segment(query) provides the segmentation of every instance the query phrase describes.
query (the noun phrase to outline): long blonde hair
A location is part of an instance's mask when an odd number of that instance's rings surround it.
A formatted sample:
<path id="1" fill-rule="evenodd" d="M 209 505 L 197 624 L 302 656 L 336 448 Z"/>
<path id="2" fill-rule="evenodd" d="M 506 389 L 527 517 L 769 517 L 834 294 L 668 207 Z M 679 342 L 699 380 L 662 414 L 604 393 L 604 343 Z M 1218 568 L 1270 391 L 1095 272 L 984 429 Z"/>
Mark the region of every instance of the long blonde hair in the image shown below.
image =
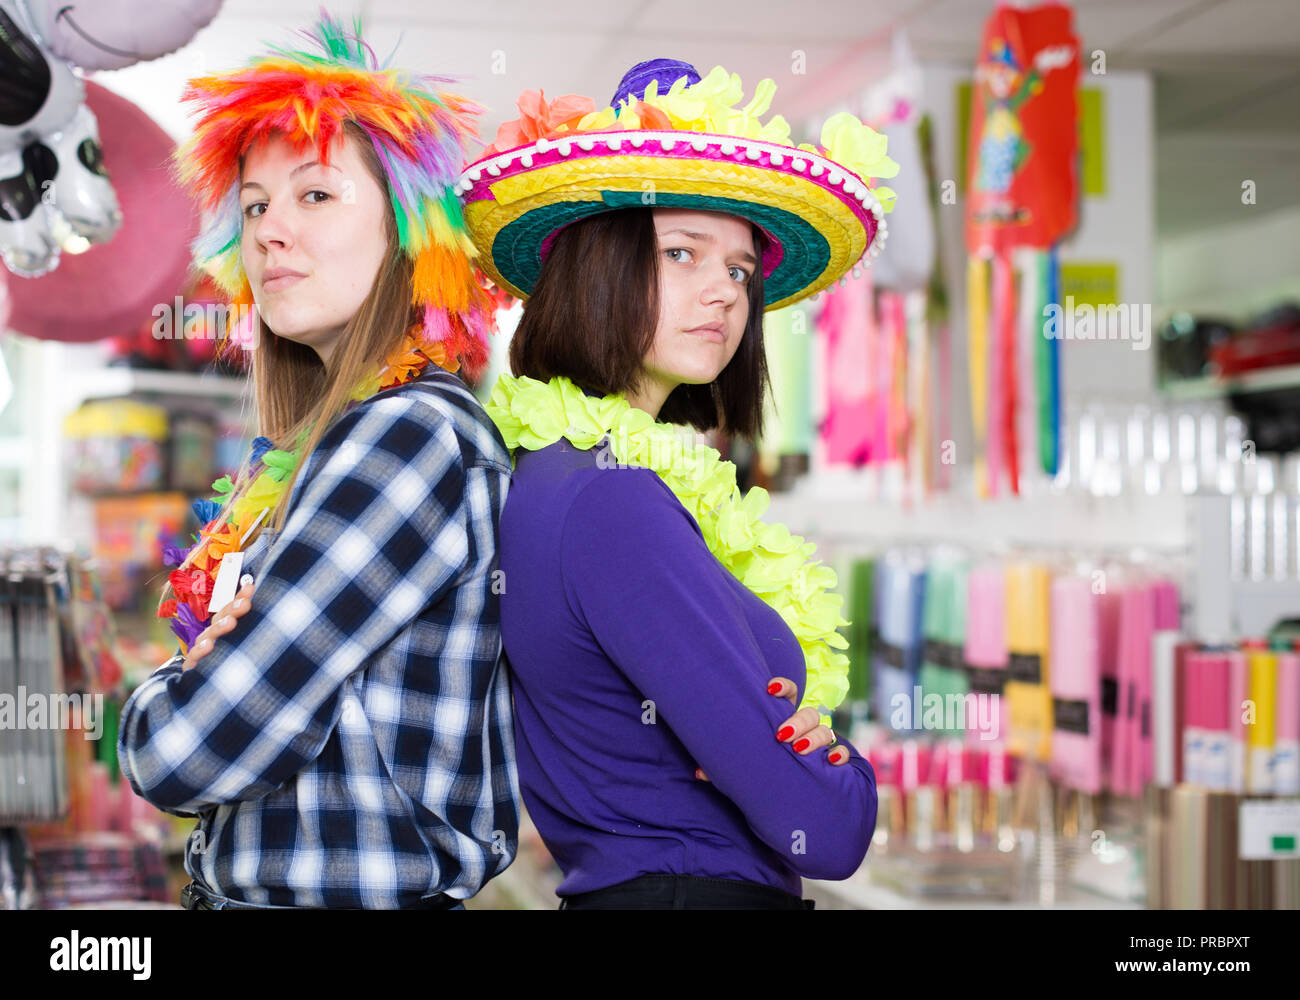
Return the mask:
<path id="1" fill-rule="evenodd" d="M 358 384 L 373 372 L 400 346 L 407 331 L 419 318 L 413 299 L 413 266 L 399 245 L 396 223 L 381 164 L 371 142 L 361 129 L 348 122 L 344 127 L 355 143 L 368 172 L 385 193 L 384 221 L 387 246 L 385 258 L 366 297 L 348 323 L 327 365 L 322 363 L 314 348 L 276 336 L 258 316 L 260 331 L 256 349 L 252 353 L 251 373 L 260 435 L 269 439 L 276 448 L 299 453 L 281 501 L 259 530 L 281 531 L 288 514 L 288 500 L 295 482 L 311 454 L 333 422 L 346 408 Z M 245 462 L 235 479 L 228 501 L 217 518 L 220 524 L 234 502 L 245 494 L 255 478 Z M 235 354 L 241 349 L 228 338 L 222 347 L 222 354 Z M 186 569 L 203 547 L 201 541 L 178 569 Z M 160 606 L 174 594 L 169 582 L 164 588 Z M 244 548 L 256 535 L 243 539 Z"/>

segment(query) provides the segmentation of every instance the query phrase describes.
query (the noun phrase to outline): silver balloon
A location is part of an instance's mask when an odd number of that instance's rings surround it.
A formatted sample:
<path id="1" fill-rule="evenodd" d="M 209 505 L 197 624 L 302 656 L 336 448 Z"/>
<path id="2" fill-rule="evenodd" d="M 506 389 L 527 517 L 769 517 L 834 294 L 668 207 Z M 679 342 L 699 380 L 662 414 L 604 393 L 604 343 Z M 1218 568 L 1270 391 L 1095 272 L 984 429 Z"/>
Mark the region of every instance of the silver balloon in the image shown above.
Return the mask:
<path id="1" fill-rule="evenodd" d="M 107 242 L 120 226 L 122 217 L 117 198 L 103 164 L 96 119 L 87 105 L 81 104 L 68 125 L 43 137 L 57 158 L 58 172 L 47 189 L 49 204 L 58 211 L 74 233 L 93 243 Z"/>
<path id="2" fill-rule="evenodd" d="M 24 151 L 20 149 L 0 150 L 0 257 L 7 268 L 22 277 L 37 277 L 53 269 L 58 263 L 60 250 L 53 234 L 53 219 L 32 172 L 24 161 Z"/>
<path id="3" fill-rule="evenodd" d="M 85 85 L 64 61 L 49 56 L 36 40 L 30 21 L 23 19 L 24 7 L 13 0 L 0 0 L 0 81 L 3 85 L 0 103 L 0 257 L 8 269 L 23 277 L 36 277 L 57 267 L 61 250 L 76 252 L 110 240 L 121 224 L 121 210 L 103 164 L 96 119 L 84 102 Z"/>
<path id="4" fill-rule="evenodd" d="M 19 0 L 29 15 L 32 26 L 42 46 L 62 60 L 87 70 L 112 70 L 154 59 L 183 47 L 214 18 L 223 0 L 97 0 L 74 4 L 61 0 Z"/>

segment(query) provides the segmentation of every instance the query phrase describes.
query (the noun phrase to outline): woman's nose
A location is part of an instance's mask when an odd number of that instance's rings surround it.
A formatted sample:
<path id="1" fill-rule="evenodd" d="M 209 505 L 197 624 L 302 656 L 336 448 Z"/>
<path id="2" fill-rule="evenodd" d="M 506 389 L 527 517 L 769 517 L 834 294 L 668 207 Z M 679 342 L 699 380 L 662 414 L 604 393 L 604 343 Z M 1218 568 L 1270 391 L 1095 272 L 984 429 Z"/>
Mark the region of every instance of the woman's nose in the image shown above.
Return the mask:
<path id="1" fill-rule="evenodd" d="M 727 306 L 737 301 L 742 286 L 730 274 L 730 268 L 724 266 L 719 269 L 710 271 L 710 279 L 703 290 L 702 297 L 706 304 L 720 302 Z"/>
<path id="2" fill-rule="evenodd" d="M 290 227 L 282 212 L 268 203 L 263 212 L 255 221 L 255 237 L 259 245 L 266 249 L 291 247 L 293 241 Z"/>

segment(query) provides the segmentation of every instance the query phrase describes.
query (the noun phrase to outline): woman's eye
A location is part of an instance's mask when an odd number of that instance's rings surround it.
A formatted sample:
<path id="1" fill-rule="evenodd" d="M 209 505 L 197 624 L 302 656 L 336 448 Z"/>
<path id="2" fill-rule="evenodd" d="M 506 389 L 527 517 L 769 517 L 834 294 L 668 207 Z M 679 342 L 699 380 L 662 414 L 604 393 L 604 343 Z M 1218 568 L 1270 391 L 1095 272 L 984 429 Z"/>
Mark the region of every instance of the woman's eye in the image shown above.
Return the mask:
<path id="1" fill-rule="evenodd" d="M 248 218 L 256 218 L 262 213 L 254 210 L 259 209 L 265 209 L 265 202 L 259 202 L 255 203 L 252 203 L 244 208 L 244 216 Z"/>
<path id="2" fill-rule="evenodd" d="M 749 281 L 750 275 L 745 269 L 737 266 L 733 266 L 729 270 L 735 274 L 735 279 L 738 283 L 746 283 Z"/>
<path id="3" fill-rule="evenodd" d="M 312 200 L 311 203 L 318 204 L 330 199 L 332 196 L 328 193 L 318 189 L 315 189 L 308 192 L 305 197 Z M 321 195 L 320 199 L 312 199 L 314 195 Z"/>
<path id="4" fill-rule="evenodd" d="M 671 255 L 678 254 L 689 255 L 693 252 L 688 249 L 684 248 L 669 248 L 664 251 L 665 254 L 669 256 L 670 259 L 681 263 L 686 258 L 680 258 Z"/>

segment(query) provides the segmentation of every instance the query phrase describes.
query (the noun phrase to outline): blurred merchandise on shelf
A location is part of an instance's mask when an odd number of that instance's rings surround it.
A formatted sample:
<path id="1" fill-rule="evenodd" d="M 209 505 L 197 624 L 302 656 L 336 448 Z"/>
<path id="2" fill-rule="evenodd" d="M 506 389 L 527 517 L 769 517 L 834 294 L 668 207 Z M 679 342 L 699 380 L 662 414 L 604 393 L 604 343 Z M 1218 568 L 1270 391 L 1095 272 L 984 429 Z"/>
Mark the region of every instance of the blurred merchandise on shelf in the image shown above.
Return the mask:
<path id="1" fill-rule="evenodd" d="M 205 415 L 181 412 L 172 414 L 171 425 L 171 461 L 169 483 L 171 489 L 190 492 L 207 490 L 213 480 L 216 436 L 217 432 L 212 420 Z"/>
<path id="2" fill-rule="evenodd" d="M 94 562 L 75 554 L 64 554 L 67 569 L 69 600 L 60 606 L 60 614 L 63 619 L 65 686 L 107 693 L 118 689 L 123 680 L 122 654 L 119 648 L 114 622 L 104 599 L 102 582 Z"/>
<path id="3" fill-rule="evenodd" d="M 167 411 L 161 407 L 129 399 L 110 399 L 86 402 L 64 420 L 63 432 L 67 445 L 69 477 L 73 489 L 85 494 L 116 493 L 156 490 L 163 486 L 165 471 L 165 443 L 168 433 Z"/>
<path id="4" fill-rule="evenodd" d="M 213 454 L 212 469 L 221 472 L 232 473 L 241 466 L 248 448 L 245 419 L 240 415 L 228 412 L 223 410 L 216 422 L 216 435 L 213 445 Z M 205 491 L 218 476 L 213 476 L 199 488 Z"/>
<path id="5" fill-rule="evenodd" d="M 1211 374 L 1210 357 L 1213 350 L 1230 339 L 1235 331 L 1235 325 L 1223 318 L 1195 317 L 1186 313 L 1176 313 L 1161 326 L 1156 340 L 1157 350 L 1157 378 L 1162 382 L 1179 379 L 1199 378 Z"/>
<path id="6" fill-rule="evenodd" d="M 1265 368 L 1300 364 L 1300 304 L 1284 303 L 1254 318 L 1248 325 L 1212 346 L 1209 353 L 1209 374 L 1229 376 Z"/>
<path id="7" fill-rule="evenodd" d="M 1146 897 L 1148 909 L 1300 909 L 1300 854 L 1295 847 L 1297 829 L 1300 825 L 1300 800 L 1247 798 L 1237 793 L 1217 791 L 1196 784 L 1184 783 L 1171 787 L 1151 786 L 1146 797 Z M 1289 843 L 1288 850 L 1278 849 L 1278 842 Z"/>
<path id="8" fill-rule="evenodd" d="M 177 837 L 174 820 L 139 798 L 119 776 L 116 752 L 119 713 L 125 696 L 123 660 L 93 561 L 47 548 L 5 550 L 0 561 L 0 908 L 55 907 L 121 901 L 169 899 L 161 850 Z"/>
<path id="9" fill-rule="evenodd" d="M 982 558 L 947 544 L 931 548 L 888 548 L 867 558 L 839 558 L 841 588 L 855 623 L 846 632 L 850 662 L 850 701 L 840 713 L 863 715 L 896 732 L 923 730 L 951 735 L 980 731 L 981 738 L 1000 742 L 1014 757 L 1050 763 L 1053 777 L 1090 794 L 1105 789 L 1136 797 L 1152 772 L 1152 641 L 1158 633 L 1178 630 L 1181 614 L 1176 583 L 1149 567 L 1117 561 L 1034 557 L 1024 554 Z"/>
<path id="10" fill-rule="evenodd" d="M 125 691 L 122 659 L 112 621 L 104 604 L 93 562 L 49 549 L 17 549 L 0 552 L 0 822 L 73 822 L 72 830 L 108 828 L 97 820 L 83 824 L 79 818 L 85 803 L 99 800 L 85 789 L 86 773 L 93 758 L 104 771 L 105 780 L 115 780 L 117 721 Z"/>
<path id="11" fill-rule="evenodd" d="M 162 844 L 174 840 L 178 822 L 193 830 L 194 821 L 168 815 L 137 796 L 126 781 L 121 779 L 116 765 L 117 721 L 121 705 L 119 700 L 111 705 L 112 725 L 96 725 L 93 729 L 71 727 L 63 735 L 67 767 L 67 807 L 59 816 L 40 822 L 27 822 L 26 827 L 33 842 L 68 838 L 99 832 L 115 832 L 140 840 Z"/>
<path id="12" fill-rule="evenodd" d="M 876 771 L 880 814 L 866 869 L 872 880 L 906 896 L 945 898 L 976 897 L 1049 904 L 1073 888 L 1154 908 L 1295 908 L 1300 898 L 1300 645 L 1293 622 L 1259 638 L 1194 640 L 1182 606 L 1176 561 L 1094 555 L 981 554 L 946 544 L 887 548 L 861 557 L 838 550 L 836 562 L 849 614 L 850 699 L 836 714 Z M 1267 819 L 1251 817 L 1267 806 Z"/>
<path id="13" fill-rule="evenodd" d="M 1005 615 L 1007 658 L 1005 696 L 1008 718 L 1007 751 L 1016 756 L 1041 761 L 1049 760 L 1052 707 L 1050 685 L 1050 576 L 1046 565 L 1029 561 L 1012 561 L 1005 568 Z"/>
<path id="14" fill-rule="evenodd" d="M 65 840 L 38 841 L 32 844 L 32 862 L 37 890 L 37 906 L 43 910 L 111 904 L 115 908 L 128 901 L 172 902 L 175 898 L 169 886 L 166 861 L 160 845 L 115 833 L 92 833 Z"/>
<path id="15" fill-rule="evenodd" d="M 156 599 L 160 582 L 165 577 L 161 536 L 176 538 L 188 527 L 192 514 L 187 498 L 181 494 L 164 493 L 119 497 L 100 497 L 92 501 L 95 529 L 94 554 L 102 581 L 105 602 L 113 610 L 154 612 L 149 602 Z"/>
<path id="16" fill-rule="evenodd" d="M 240 375 L 249 369 L 247 351 L 221 351 L 223 339 L 235 330 L 231 318 L 238 319 L 211 279 L 205 275 L 173 300 L 155 305 L 151 317 L 130 334 L 110 339 L 110 365 L 152 370 Z"/>
<path id="17" fill-rule="evenodd" d="M 896 711 L 898 704 L 910 705 L 921 656 L 921 626 L 925 578 L 923 564 L 895 551 L 875 563 L 874 604 L 877 615 L 872 641 L 871 686 L 876 717 L 897 729 L 911 727 L 911 711 Z"/>
<path id="18" fill-rule="evenodd" d="M 965 664 L 964 650 L 967 632 L 966 625 L 969 560 L 965 554 L 950 548 L 940 547 L 932 554 L 928 569 L 923 615 L 923 656 L 919 674 L 920 687 L 946 700 L 950 696 L 964 698 L 970 689 Z M 945 723 L 942 732 L 955 734 L 959 731 L 955 726 L 950 730 Z"/>
<path id="19" fill-rule="evenodd" d="M 55 726 L 83 718 L 82 696 L 65 694 L 58 603 L 67 596 L 66 570 L 56 553 L 44 549 L 4 551 L 0 575 L 0 824 L 58 818 L 67 808 L 67 779 L 64 741 Z"/>
<path id="20" fill-rule="evenodd" d="M 1232 408 L 1246 420 L 1246 435 L 1256 453 L 1285 453 L 1300 450 L 1300 394 L 1295 390 L 1300 378 L 1300 368 L 1287 384 L 1271 390 L 1259 390 L 1247 392 L 1230 392 L 1229 398 Z"/>

